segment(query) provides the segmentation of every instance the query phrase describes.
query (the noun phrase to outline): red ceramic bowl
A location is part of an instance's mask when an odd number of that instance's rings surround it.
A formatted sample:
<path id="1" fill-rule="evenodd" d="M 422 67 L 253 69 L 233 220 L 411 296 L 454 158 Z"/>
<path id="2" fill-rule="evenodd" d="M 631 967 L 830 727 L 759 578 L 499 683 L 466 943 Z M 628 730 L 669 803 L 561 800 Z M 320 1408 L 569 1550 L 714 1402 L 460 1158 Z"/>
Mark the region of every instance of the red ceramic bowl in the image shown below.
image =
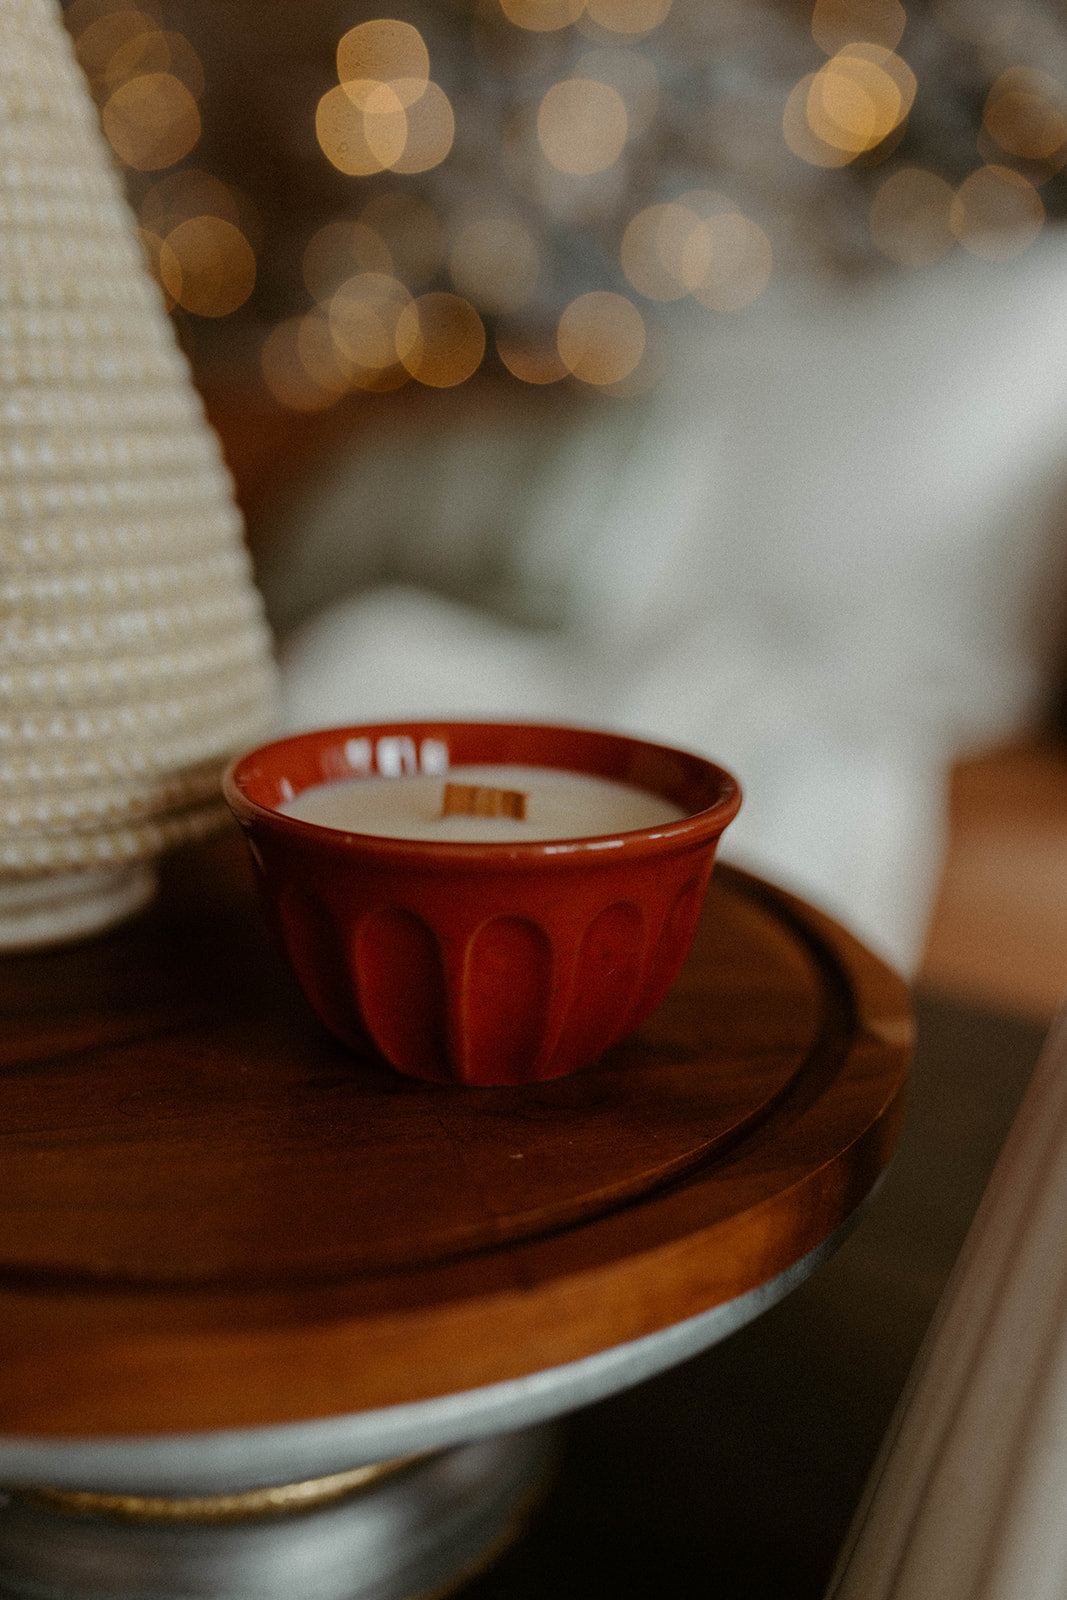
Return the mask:
<path id="1" fill-rule="evenodd" d="M 223 782 L 226 798 L 245 833 L 267 901 L 306 995 L 329 1029 L 356 1050 L 373 1046 L 399 1071 L 422 1079 L 469 1085 L 511 1084 L 553 1078 L 587 1064 L 640 1023 L 665 995 L 690 947 L 720 835 L 740 807 L 740 787 L 726 771 L 698 756 L 626 736 L 567 727 L 464 723 L 408 723 L 331 729 L 293 736 L 255 750 L 232 764 Z M 310 786 L 355 774 L 394 776 L 421 770 L 429 757 L 434 773 L 447 765 L 512 763 L 562 769 L 621 781 L 660 794 L 689 813 L 680 820 L 615 835 L 564 841 L 481 844 L 396 839 L 349 832 L 292 818 L 276 808 Z"/>

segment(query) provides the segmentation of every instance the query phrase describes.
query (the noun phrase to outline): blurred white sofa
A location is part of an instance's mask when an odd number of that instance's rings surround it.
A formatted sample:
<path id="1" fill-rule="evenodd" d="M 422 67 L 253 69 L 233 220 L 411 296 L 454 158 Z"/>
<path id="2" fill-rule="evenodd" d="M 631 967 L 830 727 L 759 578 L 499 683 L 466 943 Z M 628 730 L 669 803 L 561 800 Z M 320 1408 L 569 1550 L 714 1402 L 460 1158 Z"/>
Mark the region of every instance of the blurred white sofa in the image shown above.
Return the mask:
<path id="1" fill-rule="evenodd" d="M 805 298 L 784 290 L 734 317 L 699 323 L 680 339 L 671 374 L 654 393 L 628 403 L 601 397 L 496 427 L 472 420 L 421 439 L 370 433 L 290 506 L 262 578 L 276 616 L 304 614 L 280 641 L 287 725 L 453 713 L 592 721 L 681 743 L 715 756 L 739 774 L 747 801 L 723 852 L 825 905 L 907 973 L 918 961 L 943 843 L 946 772 L 955 755 L 1025 724 L 1041 708 L 1067 571 L 1060 514 L 1067 477 L 1067 239 L 1051 228 L 1018 260 L 990 265 L 959 253 L 935 269 Z M 529 628 L 437 594 L 442 575 L 474 573 L 489 530 L 512 593 L 552 616 L 552 626 Z M 370 583 L 392 541 L 404 542 L 403 582 Z"/>

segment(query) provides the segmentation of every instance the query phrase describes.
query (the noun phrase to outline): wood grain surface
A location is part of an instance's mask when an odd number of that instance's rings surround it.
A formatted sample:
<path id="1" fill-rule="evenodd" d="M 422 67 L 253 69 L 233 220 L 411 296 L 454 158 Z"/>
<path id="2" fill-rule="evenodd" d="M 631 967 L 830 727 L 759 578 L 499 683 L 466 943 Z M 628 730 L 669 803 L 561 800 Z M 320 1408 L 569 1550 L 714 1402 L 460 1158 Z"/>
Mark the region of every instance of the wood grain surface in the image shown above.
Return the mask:
<path id="1" fill-rule="evenodd" d="M 453 1089 L 411 1081 L 334 1043 L 309 1010 L 268 938 L 236 834 L 171 859 L 160 904 L 130 925 L 83 945 L 5 959 L 0 966 L 0 1431 L 9 1434 L 118 1435 L 296 1421 L 454 1392 L 566 1362 L 664 1327 L 756 1287 L 819 1244 L 851 1213 L 884 1168 L 897 1133 L 911 1037 L 907 997 L 899 980 L 834 924 L 745 874 L 717 868 L 694 950 L 671 995 L 640 1031 L 580 1075 L 518 1089 Z"/>

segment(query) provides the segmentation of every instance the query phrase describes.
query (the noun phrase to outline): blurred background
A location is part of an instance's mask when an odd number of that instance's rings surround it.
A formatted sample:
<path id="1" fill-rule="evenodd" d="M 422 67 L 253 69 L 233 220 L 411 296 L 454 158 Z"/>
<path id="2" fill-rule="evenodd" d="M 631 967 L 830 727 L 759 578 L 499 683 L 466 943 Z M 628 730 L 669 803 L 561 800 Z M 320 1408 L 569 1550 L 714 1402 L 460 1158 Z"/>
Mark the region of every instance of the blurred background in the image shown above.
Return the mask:
<path id="1" fill-rule="evenodd" d="M 1067 468 L 1067 22 L 1042 0 L 783 0 L 405 0 L 384 17 L 361 0 L 247 4 L 236 0 L 70 0 L 64 15 L 126 185 L 146 254 L 228 458 L 280 652 L 289 725 L 451 712 L 595 720 L 698 746 L 736 768 L 749 795 L 729 853 L 820 900 L 903 968 L 961 988 L 978 981 L 1021 881 L 1041 925 L 1003 998 L 1043 1015 L 1067 982 L 1063 770 Z M 962 864 L 949 823 L 1014 806 L 1004 862 L 986 840 Z M 1018 859 L 1019 804 L 1042 837 L 1029 870 Z M 962 893 L 972 932 L 944 934 Z"/>
<path id="2" fill-rule="evenodd" d="M 560 1481 L 528 1538 L 470 1592 L 481 1600 L 610 1593 L 818 1600 L 891 1411 L 1067 982 L 1067 18 L 1048 0 L 399 0 L 385 15 L 358 0 L 71 0 L 64 17 L 121 170 L 146 252 L 232 471 L 279 651 L 288 725 L 453 712 L 597 721 L 696 746 L 735 769 L 748 796 L 725 853 L 801 890 L 918 980 L 919 1040 L 910 1128 L 884 1190 L 859 1231 L 812 1281 L 721 1349 L 570 1421 Z"/>

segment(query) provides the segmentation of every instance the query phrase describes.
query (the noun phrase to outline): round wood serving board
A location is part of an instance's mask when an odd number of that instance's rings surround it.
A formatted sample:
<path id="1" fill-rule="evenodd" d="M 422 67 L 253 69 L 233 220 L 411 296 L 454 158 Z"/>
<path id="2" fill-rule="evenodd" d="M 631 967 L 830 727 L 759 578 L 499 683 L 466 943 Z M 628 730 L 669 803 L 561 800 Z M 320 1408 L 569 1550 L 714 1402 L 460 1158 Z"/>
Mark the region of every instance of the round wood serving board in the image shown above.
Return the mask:
<path id="1" fill-rule="evenodd" d="M 837 926 L 763 883 L 719 866 L 691 958 L 668 999 L 639 1032 L 581 1074 L 524 1089 L 453 1089 L 409 1080 L 334 1043 L 308 1009 L 265 931 L 236 836 L 173 858 L 160 904 L 135 922 L 89 944 L 5 960 L 0 1083 L 0 1434 L 115 1435 L 257 1425 L 327 1416 L 468 1389 L 590 1355 L 730 1300 L 781 1272 L 836 1230 L 876 1181 L 896 1139 L 911 1029 L 902 983 Z"/>

